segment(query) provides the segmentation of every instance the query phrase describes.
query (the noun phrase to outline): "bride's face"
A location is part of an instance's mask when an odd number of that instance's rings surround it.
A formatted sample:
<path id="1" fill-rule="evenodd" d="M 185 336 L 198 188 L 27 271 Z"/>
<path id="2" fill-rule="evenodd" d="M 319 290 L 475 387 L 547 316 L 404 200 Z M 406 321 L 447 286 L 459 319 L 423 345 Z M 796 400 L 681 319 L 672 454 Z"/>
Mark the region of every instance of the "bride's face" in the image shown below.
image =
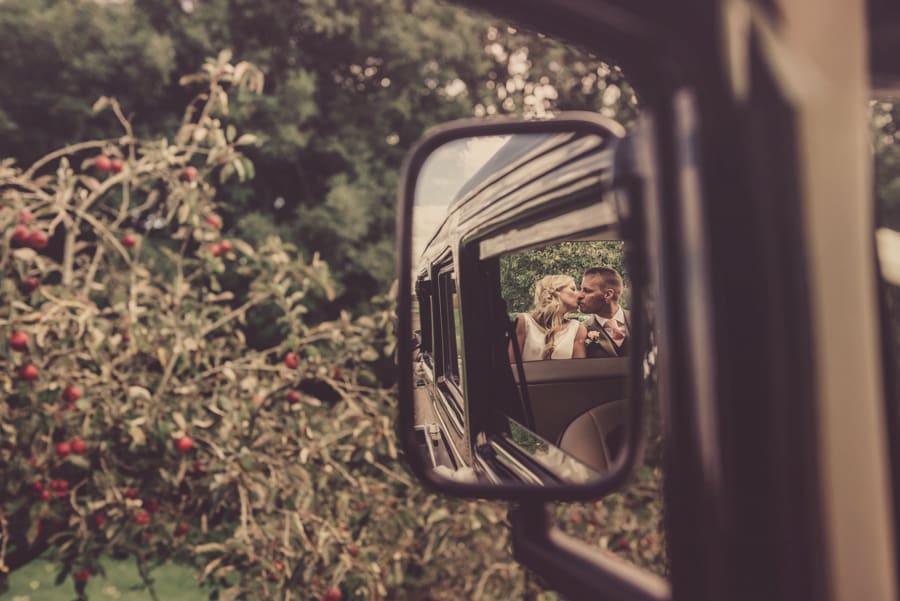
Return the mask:
<path id="1" fill-rule="evenodd" d="M 574 283 L 572 283 L 559 290 L 559 297 L 562 304 L 566 311 L 569 312 L 577 311 L 578 307 L 578 301 L 579 293 Z"/>

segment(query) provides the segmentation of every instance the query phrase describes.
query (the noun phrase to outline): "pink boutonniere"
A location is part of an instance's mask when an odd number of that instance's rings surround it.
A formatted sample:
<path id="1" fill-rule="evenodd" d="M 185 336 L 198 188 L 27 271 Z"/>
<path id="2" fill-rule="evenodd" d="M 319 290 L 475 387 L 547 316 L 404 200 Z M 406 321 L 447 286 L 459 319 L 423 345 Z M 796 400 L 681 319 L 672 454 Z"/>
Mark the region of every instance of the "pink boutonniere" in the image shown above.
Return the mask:
<path id="1" fill-rule="evenodd" d="M 585 341 L 586 345 L 599 344 L 601 335 L 599 331 L 595 330 L 591 330 L 587 332 L 587 337 Z"/>

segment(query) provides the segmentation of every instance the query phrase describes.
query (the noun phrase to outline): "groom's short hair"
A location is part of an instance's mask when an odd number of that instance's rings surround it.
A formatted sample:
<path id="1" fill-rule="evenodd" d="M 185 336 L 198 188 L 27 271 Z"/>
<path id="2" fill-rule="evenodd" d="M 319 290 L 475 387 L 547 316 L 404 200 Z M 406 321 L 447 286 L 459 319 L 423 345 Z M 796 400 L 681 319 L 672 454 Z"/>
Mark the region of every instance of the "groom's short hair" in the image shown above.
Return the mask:
<path id="1" fill-rule="evenodd" d="M 603 285 L 614 290 L 615 295 L 613 300 L 617 300 L 623 289 L 623 280 L 620 274 L 614 269 L 603 266 L 588 268 L 583 274 L 583 277 L 591 277 L 596 276 L 602 278 Z"/>

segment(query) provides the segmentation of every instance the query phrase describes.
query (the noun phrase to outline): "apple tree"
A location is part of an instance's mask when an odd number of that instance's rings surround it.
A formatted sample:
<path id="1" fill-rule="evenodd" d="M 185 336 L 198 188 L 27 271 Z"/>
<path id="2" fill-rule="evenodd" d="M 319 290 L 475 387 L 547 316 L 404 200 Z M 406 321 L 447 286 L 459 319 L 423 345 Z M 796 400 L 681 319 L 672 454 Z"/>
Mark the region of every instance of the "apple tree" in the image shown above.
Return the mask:
<path id="1" fill-rule="evenodd" d="M 398 465 L 388 416 L 390 395 L 377 387 L 371 366 L 392 352 L 389 312 L 317 324 L 303 322 L 311 302 L 327 302 L 333 295 L 327 264 L 317 256 L 303 262 L 293 245 L 273 237 L 256 247 L 222 234 L 215 186 L 253 176 L 253 167 L 240 150 L 256 141 L 228 124 L 228 92 L 237 89 L 262 92 L 262 73 L 249 62 L 232 63 L 226 51 L 182 83 L 201 88 L 172 139 L 138 139 L 117 100 L 101 97 L 94 109 L 111 111 L 122 124 L 123 136 L 74 144 L 48 154 L 23 170 L 7 159 L 0 166 L 0 271 L 0 500 L 0 576 L 49 550 L 60 566 L 60 581 L 70 574 L 83 594 L 104 556 L 133 556 L 150 585 L 153 564 L 169 559 L 197 566 L 200 577 L 224 598 L 247 596 L 265 598 L 303 583 L 310 596 L 386 596 L 395 572 L 373 570 L 368 550 L 374 540 L 404 541 L 409 514 L 392 509 L 397 487 L 411 484 Z M 275 314 L 284 339 L 276 347 L 250 352 L 245 344 L 244 318 L 249 309 L 265 305 Z M 227 276 L 242 283 L 236 291 L 221 284 Z M 379 510 L 389 517 L 372 520 Z"/>
<path id="2" fill-rule="evenodd" d="M 503 505 L 449 500 L 425 493 L 402 466 L 393 429 L 394 395 L 381 378 L 394 353 L 392 299 L 374 298 L 372 313 L 356 317 L 338 309 L 335 321 L 315 322 L 307 317 L 336 299 L 328 264 L 317 254 L 302 256 L 297 242 L 271 237 L 253 245 L 223 231 L 222 188 L 254 177 L 254 165 L 243 153 L 258 142 L 251 133 L 239 132 L 229 116 L 230 93 L 262 93 L 264 77 L 257 67 L 223 52 L 181 82 L 196 93 L 172 136 L 141 138 L 116 98 L 101 98 L 94 107 L 119 121 L 121 136 L 70 144 L 20 168 L 12 158 L 0 161 L 0 588 L 9 572 L 42 555 L 56 562 L 59 582 L 71 581 L 82 599 L 94 590 L 106 557 L 133 557 L 152 595 L 154 566 L 168 560 L 195 567 L 198 581 L 218 599 L 382 599 L 535 598 L 538 587 L 510 557 Z M 279 342 L 261 350 L 247 344 L 253 310 L 269 317 Z M 610 523 L 590 526 L 589 535 L 604 545 L 621 512 L 609 509 Z M 647 563 L 656 560 L 657 546 L 631 546 Z"/>

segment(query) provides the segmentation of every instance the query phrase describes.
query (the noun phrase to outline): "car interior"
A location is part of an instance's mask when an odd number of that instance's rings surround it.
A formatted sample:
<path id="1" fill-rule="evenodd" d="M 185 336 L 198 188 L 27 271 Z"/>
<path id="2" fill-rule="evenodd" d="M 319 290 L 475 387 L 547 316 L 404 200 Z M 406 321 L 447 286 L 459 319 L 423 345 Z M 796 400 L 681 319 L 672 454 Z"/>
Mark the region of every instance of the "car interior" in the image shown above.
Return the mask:
<path id="1" fill-rule="evenodd" d="M 533 361 L 525 361 L 512 373 L 516 383 L 521 389 L 523 375 L 526 390 L 523 396 L 527 405 L 526 415 L 531 419 L 529 426 L 534 433 L 601 474 L 608 470 L 624 440 L 627 415 L 627 394 L 628 358 L 612 357 Z M 579 288 L 582 271 L 599 263 L 622 265 L 623 261 L 621 243 L 598 234 L 592 238 L 581 236 L 576 240 L 567 240 L 505 256 L 499 258 L 500 270 L 499 292 L 511 313 L 529 310 L 530 292 L 524 285 L 543 275 L 558 273 L 571 276 Z M 581 321 L 588 315 L 575 312 L 566 315 L 571 319 Z"/>

